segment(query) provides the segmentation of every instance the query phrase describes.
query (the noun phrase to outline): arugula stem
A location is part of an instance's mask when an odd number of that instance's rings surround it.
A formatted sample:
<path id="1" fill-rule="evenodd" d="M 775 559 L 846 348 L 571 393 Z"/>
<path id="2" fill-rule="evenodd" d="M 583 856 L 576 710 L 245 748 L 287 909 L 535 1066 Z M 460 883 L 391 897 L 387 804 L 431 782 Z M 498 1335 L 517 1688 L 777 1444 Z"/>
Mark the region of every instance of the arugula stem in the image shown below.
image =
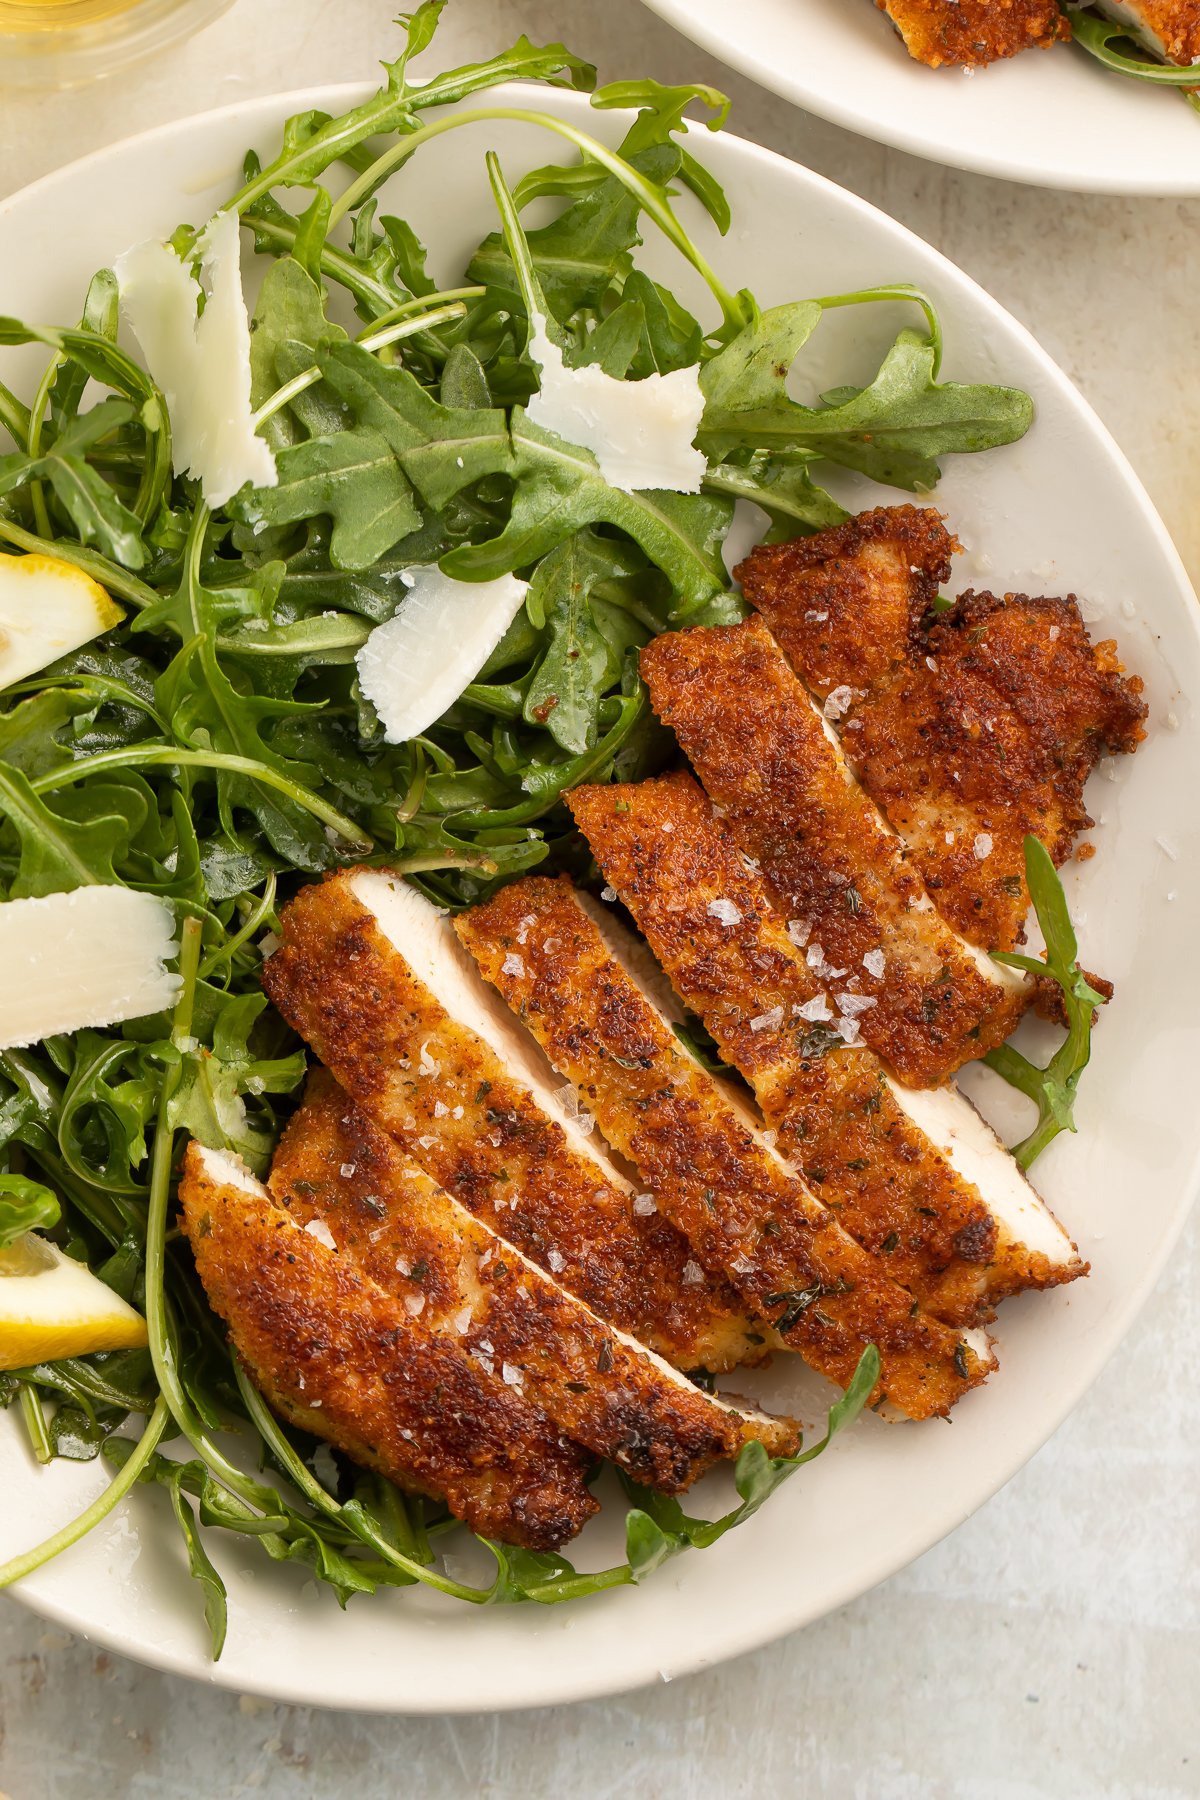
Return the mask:
<path id="1" fill-rule="evenodd" d="M 408 1576 L 449 1596 L 474 1604 L 486 1604 L 490 1590 L 473 1588 L 458 1582 L 396 1549 L 371 1523 L 364 1510 L 353 1505 L 343 1506 L 319 1483 L 296 1453 L 239 1362 L 235 1360 L 234 1371 L 241 1396 L 251 1422 L 289 1479 L 311 1505 L 326 1516 L 344 1526 L 392 1567 Z"/>
<path id="2" fill-rule="evenodd" d="M 79 1541 L 114 1511 L 134 1485 L 153 1454 L 169 1423 L 170 1414 L 165 1400 L 160 1396 L 134 1449 L 126 1462 L 96 1501 L 75 1519 L 38 1545 L 0 1566 L 0 1589 L 4 1589 L 33 1572 Z"/>
<path id="3" fill-rule="evenodd" d="M 467 308 L 460 301 L 433 309 L 417 317 L 400 319 L 382 329 L 375 328 L 366 336 L 361 336 L 356 340 L 361 348 L 372 353 L 393 343 L 418 334 L 425 330 L 464 316 Z M 255 430 L 299 394 L 317 384 L 322 378 L 321 368 L 313 366 L 292 378 L 273 394 L 252 416 L 251 424 Z"/>
<path id="4" fill-rule="evenodd" d="M 22 1382 L 20 1389 L 20 1403 L 23 1421 L 29 1437 L 31 1449 L 37 1461 L 44 1465 L 52 1460 L 53 1452 L 39 1395 L 30 1384 Z"/>
<path id="5" fill-rule="evenodd" d="M 26 444 L 30 427 L 30 411 L 4 383 L 0 382 L 0 424 L 5 427 L 16 444 L 21 445 Z"/>
<path id="6" fill-rule="evenodd" d="M 927 322 L 933 355 L 931 375 L 935 381 L 940 372 L 943 350 L 943 336 L 940 318 L 934 304 L 924 292 L 913 285 L 902 283 L 875 287 L 838 295 L 816 297 L 813 303 L 828 311 L 849 306 L 891 301 L 908 301 L 919 307 Z"/>
<path id="7" fill-rule="evenodd" d="M 395 319 L 406 317 L 423 306 L 441 305 L 450 302 L 465 302 L 486 296 L 488 290 L 481 286 L 467 286 L 422 296 L 417 296 L 401 302 L 373 321 L 358 334 L 355 341 L 369 349 L 374 348 L 368 337 Z M 431 322 L 424 318 L 421 325 L 427 325 Z M 465 304 L 461 310 L 465 314 Z"/>
<path id="8" fill-rule="evenodd" d="M 40 456 L 42 430 L 51 387 L 64 358 L 61 352 L 56 352 L 46 367 L 30 408 L 27 448 L 32 459 Z M 39 478 L 29 484 L 36 526 L 43 537 L 50 538 L 52 529 L 46 504 L 44 486 Z"/>
<path id="9" fill-rule="evenodd" d="M 672 244 L 707 283 L 729 325 L 739 330 L 751 321 L 748 303 L 728 290 L 681 225 L 668 201 L 635 169 L 618 154 L 574 126 L 552 116 L 521 108 L 478 108 L 426 123 L 381 154 L 334 202 L 330 214 L 329 229 L 370 196 L 388 176 L 401 167 L 418 148 L 445 132 L 475 123 L 504 121 L 531 124 L 552 132 L 573 144 L 582 154 L 608 171 L 632 194 Z"/>
<path id="10" fill-rule="evenodd" d="M 50 540 L 32 533 L 0 512 L 0 538 L 30 552 L 39 553 L 71 564 L 90 576 L 111 593 L 139 609 L 155 604 L 159 598 L 155 590 L 130 573 L 96 552 L 65 540 Z"/>
<path id="11" fill-rule="evenodd" d="M 277 888 L 277 878 L 273 869 L 267 876 L 262 895 L 250 912 L 237 932 L 211 953 L 200 965 L 199 973 L 200 979 L 205 979 L 224 962 L 230 961 L 236 953 L 254 934 L 271 914 L 274 908 Z"/>
<path id="12" fill-rule="evenodd" d="M 138 743 L 77 760 L 36 778 L 31 784 L 35 792 L 45 792 L 74 783 L 93 774 L 120 767 L 168 766 L 217 770 L 244 775 L 289 797 L 342 838 L 352 848 L 363 853 L 375 850 L 375 840 L 359 826 L 308 789 L 253 759 L 229 753 L 148 743 Z"/>

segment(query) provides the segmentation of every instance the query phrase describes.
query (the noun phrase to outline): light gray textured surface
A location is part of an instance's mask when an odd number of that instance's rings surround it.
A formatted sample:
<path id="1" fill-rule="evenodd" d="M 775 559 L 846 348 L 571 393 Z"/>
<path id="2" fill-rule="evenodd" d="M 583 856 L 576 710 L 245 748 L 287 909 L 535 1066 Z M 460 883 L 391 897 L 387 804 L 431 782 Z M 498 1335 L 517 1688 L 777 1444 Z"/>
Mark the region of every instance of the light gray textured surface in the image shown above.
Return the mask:
<path id="1" fill-rule="evenodd" d="M 1139 1326 L 1073 1419 L 1009 1487 L 951 1539 L 877 1592 L 801 1635 L 711 1674 L 609 1703 L 496 1719 L 374 1721 L 239 1700 L 106 1657 L 0 1600 L 0 1800 L 91 1800 L 101 1794 L 209 1799 L 247 1794 L 302 1800 L 431 1792 L 443 1797 L 635 1794 L 639 1800 L 702 1800 L 765 1793 L 862 1800 L 1164 1800 L 1200 1794 L 1200 1221 L 1196 1221 Z M 712 78 L 735 96 L 734 128 L 817 168 L 892 213 L 949 254 L 1031 327 L 1098 408 L 1148 485 L 1196 578 L 1200 576 L 1200 203 L 1134 202 L 1042 193 L 939 170 L 808 119 L 722 70 L 629 0 L 451 0 L 443 37 L 447 59 L 460 60 L 526 31 L 535 38 L 561 37 L 599 62 L 603 77 Z M 243 0 L 225 20 L 161 62 L 92 91 L 31 99 L 0 95 L 0 193 L 141 126 L 259 92 L 368 74 L 389 41 L 389 0 Z"/>

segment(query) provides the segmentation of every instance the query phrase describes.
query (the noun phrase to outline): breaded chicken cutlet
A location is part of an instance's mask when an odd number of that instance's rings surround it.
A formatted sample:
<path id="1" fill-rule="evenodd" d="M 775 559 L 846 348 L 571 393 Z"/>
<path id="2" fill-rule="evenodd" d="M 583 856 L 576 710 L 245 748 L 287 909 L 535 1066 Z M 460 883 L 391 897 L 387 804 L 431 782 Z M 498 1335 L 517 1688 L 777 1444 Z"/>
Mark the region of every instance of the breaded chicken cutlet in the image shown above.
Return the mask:
<path id="1" fill-rule="evenodd" d="M 1079 833 L 1092 824 L 1083 802 L 1083 786 L 1103 752 L 1132 752 L 1145 734 L 1141 681 L 1124 675 L 1112 641 L 1092 644 L 1075 600 L 965 593 L 944 611 L 933 606 L 957 545 L 932 509 L 904 506 L 871 511 L 812 537 L 756 549 L 737 570 L 745 594 L 837 729 L 848 766 L 903 841 L 938 910 L 961 936 L 984 949 L 1010 949 L 1021 940 L 1030 904 L 1024 870 L 1024 838 L 1036 835 L 1060 864 L 1070 855 Z"/>
<path id="2" fill-rule="evenodd" d="M 1200 0 L 1093 0 L 1097 10 L 1127 27 L 1131 35 L 1155 55 L 1166 61 L 1185 67 L 1200 62 Z"/>
<path id="3" fill-rule="evenodd" d="M 912 1418 L 944 1413 L 993 1366 L 983 1347 L 913 1308 L 911 1295 L 887 1277 L 884 1262 L 862 1249 L 776 1150 L 746 1106 L 688 1055 L 645 981 L 633 940 L 624 940 L 569 881 L 528 878 L 506 886 L 491 902 L 460 915 L 455 926 L 484 973 L 537 1038 L 556 1068 L 575 1083 L 610 1144 L 638 1168 L 649 1190 L 641 1204 L 665 1210 L 709 1266 L 722 1268 L 753 1309 L 773 1319 L 784 1343 L 844 1388 L 870 1343 L 879 1349 L 882 1374 L 874 1402 L 886 1399 Z"/>
<path id="4" fill-rule="evenodd" d="M 791 924 L 792 935 L 858 1024 L 862 1039 L 903 1082 L 915 1087 L 934 1086 L 1011 1035 L 1032 992 L 1031 985 L 988 959 L 944 924 L 898 838 L 848 771 L 835 735 L 760 619 L 736 625 L 663 634 L 641 651 L 641 670 L 657 714 L 671 726 L 711 799 L 717 804 L 744 853 L 758 862 L 772 902 Z"/>
<path id="5" fill-rule="evenodd" d="M 263 984 L 272 1001 L 368 1115 L 456 1199 L 609 1321 L 680 1367 L 718 1371 L 761 1358 L 770 1342 L 770 1332 L 749 1317 L 729 1283 L 698 1266 L 687 1240 L 662 1216 L 641 1217 L 634 1209 L 635 1187 L 563 1107 L 557 1080 L 534 1043 L 483 982 L 443 914 L 400 878 L 367 869 L 342 873 L 303 890 L 282 913 L 282 945 L 264 966 Z"/>
<path id="6" fill-rule="evenodd" d="M 753 1435 L 780 1455 L 794 1447 L 796 1433 L 790 1421 L 742 1415 L 727 1408 L 596 1314 L 446 1193 L 361 1112 L 325 1070 L 317 1070 L 274 1158 L 269 1183 L 271 1193 L 305 1231 L 314 1230 L 382 1290 L 399 1299 L 420 1332 L 433 1333 L 523 1398 L 562 1435 L 620 1466 L 635 1480 L 671 1492 L 685 1489 L 716 1459 L 733 1455 Z"/>
<path id="7" fill-rule="evenodd" d="M 183 1221 L 209 1302 L 222 1318 L 249 1373 L 275 1412 L 407 1490 L 445 1499 L 454 1513 L 481 1534 L 538 1550 L 554 1548 L 574 1536 L 598 1507 L 584 1482 L 590 1460 L 524 1398 L 465 1352 L 451 1337 L 431 1331 L 402 1301 L 306 1230 L 233 1157 L 190 1144 L 179 1189 Z"/>
<path id="8" fill-rule="evenodd" d="M 490 1232 L 411 1164 L 323 1077 L 292 1124 L 267 1191 L 233 1157 L 190 1145 L 179 1190 L 184 1222 L 206 1292 L 252 1377 L 277 1413 L 411 1491 L 442 1499 L 476 1531 L 531 1548 L 558 1548 L 597 1510 L 583 1480 L 595 1455 L 608 1455 L 636 1479 L 667 1492 L 683 1491 L 718 1460 L 733 1458 L 753 1438 L 777 1456 L 795 1452 L 800 1434 L 791 1420 L 741 1411 L 705 1392 L 605 1322 Z M 362 1182 L 343 1176 L 346 1156 L 361 1160 Z"/>
<path id="9" fill-rule="evenodd" d="M 1070 25 L 1056 0 L 876 0 L 877 5 L 889 16 L 913 58 L 934 68 L 946 65 L 982 66 L 1035 47 L 1047 48 L 1070 37 Z"/>
<path id="10" fill-rule="evenodd" d="M 726 1059 L 747 1080 L 786 1155 L 854 1237 L 936 1317 L 960 1326 L 989 1318 L 999 1300 L 1025 1288 L 1057 1285 L 1086 1271 L 1075 1248 L 983 1119 L 955 1089 L 913 1090 L 889 1078 L 871 1051 L 846 1044 L 833 1028 L 829 1000 L 752 868 L 691 776 L 681 773 L 632 784 L 576 788 L 565 799 L 613 890 L 621 897 L 685 1006 L 701 1018 Z"/>

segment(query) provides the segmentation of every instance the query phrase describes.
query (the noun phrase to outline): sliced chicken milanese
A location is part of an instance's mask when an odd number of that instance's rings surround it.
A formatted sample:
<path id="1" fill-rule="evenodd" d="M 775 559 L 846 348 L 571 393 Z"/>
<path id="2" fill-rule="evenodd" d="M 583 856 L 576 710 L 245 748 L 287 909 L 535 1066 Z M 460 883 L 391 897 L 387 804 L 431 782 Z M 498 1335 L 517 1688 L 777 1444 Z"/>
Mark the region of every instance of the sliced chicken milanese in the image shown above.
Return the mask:
<path id="1" fill-rule="evenodd" d="M 636 784 L 577 788 L 565 798 L 614 890 L 618 891 L 685 1004 L 703 1020 L 725 1057 L 749 1082 L 784 1151 L 854 1238 L 884 1260 L 887 1271 L 939 1319 L 962 1326 L 990 1317 L 998 1300 L 1029 1287 L 1053 1286 L 1086 1272 L 1074 1247 L 978 1112 L 952 1086 L 921 1092 L 891 1080 L 870 1050 L 848 1046 L 830 1025 L 830 1005 L 755 873 L 691 776 L 677 774 Z"/>
<path id="2" fill-rule="evenodd" d="M 445 1192 L 359 1111 L 326 1071 L 319 1071 L 280 1145 L 271 1174 L 271 1192 L 306 1231 L 317 1221 L 342 1257 L 402 1304 L 407 1315 L 537 1409 L 544 1435 L 546 1422 L 642 1482 L 671 1492 L 682 1491 L 717 1459 L 735 1456 L 749 1436 L 761 1438 L 776 1455 L 795 1450 L 798 1435 L 791 1421 L 741 1415 L 699 1389 L 668 1364 L 604 1321 Z M 436 1436 L 436 1417 L 425 1429 Z"/>
<path id="3" fill-rule="evenodd" d="M 1060 864 L 1090 821 L 1082 789 L 1104 750 L 1132 752 L 1143 736 L 1142 682 L 1124 675 L 1112 641 L 1092 644 L 1075 600 L 965 593 L 947 611 L 930 612 L 956 546 L 934 511 L 906 506 L 869 512 L 810 538 L 757 549 L 737 570 L 746 594 L 799 674 L 836 722 L 848 766 L 911 851 L 914 863 L 943 918 L 968 940 L 986 949 L 1010 949 L 1021 940 L 1030 902 L 1024 872 L 1024 838 L 1036 835 Z"/>
<path id="4" fill-rule="evenodd" d="M 374 870 L 349 871 L 303 890 L 282 914 L 283 946 L 264 964 L 264 986 L 270 998 L 367 1114 L 455 1198 L 610 1322 L 680 1367 L 718 1371 L 761 1358 L 770 1344 L 769 1329 L 752 1320 L 729 1284 L 699 1267 L 686 1239 L 665 1218 L 636 1215 L 633 1186 L 563 1104 L 560 1085 L 535 1043 L 490 991 L 463 950 L 448 919 L 403 880 Z"/>
<path id="5" fill-rule="evenodd" d="M 567 881 L 528 879 L 508 885 L 489 903 L 459 916 L 455 927 L 486 975 L 533 1032 L 555 1066 L 576 1083 L 610 1142 L 638 1167 L 652 1192 L 642 1202 L 665 1210 L 708 1264 L 723 1268 L 753 1307 L 774 1318 L 784 1341 L 821 1372 L 846 1387 L 866 1346 L 874 1342 L 882 1359 L 878 1393 L 913 1418 L 944 1413 L 994 1365 L 964 1336 L 914 1309 L 911 1295 L 887 1277 L 879 1260 L 863 1250 L 763 1137 L 747 1107 L 689 1056 L 635 971 L 628 950 Z"/>
<path id="6" fill-rule="evenodd" d="M 231 1156 L 190 1144 L 179 1189 L 184 1223 L 208 1299 L 227 1325 L 238 1353 L 269 1403 L 281 1416 L 412 1491 L 445 1499 L 453 1512 L 482 1535 L 540 1550 L 555 1549 L 576 1534 L 599 1507 L 584 1483 L 589 1459 L 518 1392 L 472 1357 L 461 1339 L 436 1332 L 403 1302 L 309 1232 Z"/>
<path id="7" fill-rule="evenodd" d="M 911 56 L 935 69 L 944 65 L 981 66 L 1035 47 L 1046 48 L 1070 37 L 1070 25 L 1056 0 L 876 0 L 901 35 Z"/>
<path id="8" fill-rule="evenodd" d="M 673 730 L 742 849 L 759 862 L 769 895 L 805 944 L 807 962 L 826 983 L 845 1016 L 857 1020 L 862 1038 L 900 1079 L 915 1087 L 932 1087 L 1012 1034 L 1033 987 L 988 959 L 941 921 L 902 844 L 850 774 L 835 736 L 761 620 L 753 619 L 732 627 L 700 628 L 660 636 L 642 650 L 641 669 L 657 713 Z"/>

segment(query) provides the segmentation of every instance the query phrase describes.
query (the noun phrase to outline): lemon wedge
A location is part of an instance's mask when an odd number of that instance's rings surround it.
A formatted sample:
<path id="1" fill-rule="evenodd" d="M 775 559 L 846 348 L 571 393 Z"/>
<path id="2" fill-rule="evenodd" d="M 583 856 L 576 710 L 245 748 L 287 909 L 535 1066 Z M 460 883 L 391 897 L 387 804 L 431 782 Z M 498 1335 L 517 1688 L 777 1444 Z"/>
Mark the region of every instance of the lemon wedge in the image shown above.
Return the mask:
<path id="1" fill-rule="evenodd" d="M 0 689 L 27 678 L 121 622 L 123 613 L 104 588 L 72 564 L 37 553 L 25 555 L 0 555 Z"/>
<path id="2" fill-rule="evenodd" d="M 145 1320 L 80 1263 L 67 1256 L 46 1239 L 30 1231 L 0 1253 L 0 1370 L 21 1368 L 41 1362 L 111 1350 L 141 1347 L 148 1342 Z"/>

